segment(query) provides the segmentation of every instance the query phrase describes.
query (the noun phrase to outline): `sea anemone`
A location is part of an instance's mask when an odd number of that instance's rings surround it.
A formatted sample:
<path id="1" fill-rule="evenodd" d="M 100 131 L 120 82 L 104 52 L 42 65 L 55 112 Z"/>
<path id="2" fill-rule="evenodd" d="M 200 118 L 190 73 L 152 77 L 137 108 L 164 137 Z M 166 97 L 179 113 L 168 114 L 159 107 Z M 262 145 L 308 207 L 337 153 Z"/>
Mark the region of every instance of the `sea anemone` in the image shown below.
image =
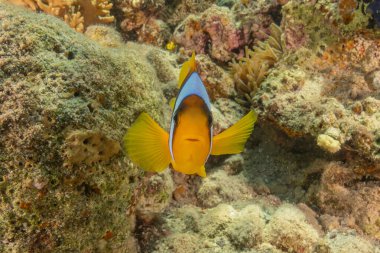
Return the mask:
<path id="1" fill-rule="evenodd" d="M 285 51 L 285 41 L 280 27 L 273 23 L 271 24 L 270 29 L 271 34 L 265 42 L 260 42 L 252 49 L 245 48 L 245 56 L 237 62 L 234 59 L 231 64 L 232 70 L 231 71 L 235 81 L 235 87 L 238 93 L 243 96 L 249 101 L 250 101 L 260 86 L 261 83 L 265 78 L 270 68 L 278 61 Z M 240 102 L 246 102 L 239 99 L 236 99 Z"/>

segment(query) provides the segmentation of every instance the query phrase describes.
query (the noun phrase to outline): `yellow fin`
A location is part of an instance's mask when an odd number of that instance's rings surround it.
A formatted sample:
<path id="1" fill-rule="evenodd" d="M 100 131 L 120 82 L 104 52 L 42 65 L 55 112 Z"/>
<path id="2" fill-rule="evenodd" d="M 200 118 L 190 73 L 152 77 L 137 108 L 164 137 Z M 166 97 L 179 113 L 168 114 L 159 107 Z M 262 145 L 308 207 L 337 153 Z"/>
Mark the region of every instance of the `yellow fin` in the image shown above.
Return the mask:
<path id="1" fill-rule="evenodd" d="M 232 154 L 236 154 L 241 152 L 244 150 L 244 146 L 252 131 L 253 131 L 254 125 L 257 119 L 256 113 L 252 110 L 235 124 L 218 135 L 214 136 L 213 141 L 211 154 L 213 155 Z"/>
<path id="2" fill-rule="evenodd" d="M 124 138 L 125 149 L 130 159 L 146 171 L 152 171 L 159 172 L 167 168 L 171 160 L 168 143 L 169 135 L 146 113 L 142 113 L 128 130 Z"/>
<path id="3" fill-rule="evenodd" d="M 193 72 L 196 71 L 196 63 L 195 58 L 195 54 L 193 51 L 191 58 L 182 65 L 180 72 L 179 80 L 178 84 L 178 88 L 181 88 L 182 85 L 188 75 Z"/>
<path id="4" fill-rule="evenodd" d="M 196 173 L 203 178 L 207 177 L 206 176 L 206 171 L 205 166 L 202 166 L 198 172 Z"/>
<path id="5" fill-rule="evenodd" d="M 177 98 L 173 98 L 169 101 L 169 105 L 172 110 L 173 110 L 175 105 L 176 99 Z"/>

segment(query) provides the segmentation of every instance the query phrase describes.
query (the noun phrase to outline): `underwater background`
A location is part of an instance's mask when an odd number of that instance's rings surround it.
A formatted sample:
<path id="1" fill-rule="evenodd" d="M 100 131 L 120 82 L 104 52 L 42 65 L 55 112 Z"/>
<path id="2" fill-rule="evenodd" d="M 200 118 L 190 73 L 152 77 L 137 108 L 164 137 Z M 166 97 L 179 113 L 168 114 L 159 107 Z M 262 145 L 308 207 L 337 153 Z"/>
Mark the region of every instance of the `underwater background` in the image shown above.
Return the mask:
<path id="1" fill-rule="evenodd" d="M 0 0 L 0 252 L 80 252 L 229 253 L 280 253 L 285 252 L 308 253 L 380 253 L 380 1 L 341 0 L 120 0 Z M 197 69 L 211 98 L 215 133 L 219 133 L 236 122 L 252 108 L 258 115 L 258 122 L 242 154 L 211 157 L 206 165 L 207 177 L 187 175 L 168 169 L 161 173 L 145 172 L 129 160 L 123 148 L 123 137 L 140 113 L 147 112 L 168 131 L 171 114 L 169 102 L 178 93 L 177 84 L 181 66 L 190 56 L 192 52 L 196 53 Z"/>

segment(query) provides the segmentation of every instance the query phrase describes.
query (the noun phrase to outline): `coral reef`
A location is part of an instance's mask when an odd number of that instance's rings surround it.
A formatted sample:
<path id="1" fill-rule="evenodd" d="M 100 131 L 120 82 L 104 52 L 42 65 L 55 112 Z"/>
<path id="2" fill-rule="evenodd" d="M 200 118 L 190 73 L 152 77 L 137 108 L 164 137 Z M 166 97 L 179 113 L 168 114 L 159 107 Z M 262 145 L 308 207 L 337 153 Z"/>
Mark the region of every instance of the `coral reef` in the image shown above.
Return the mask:
<path id="1" fill-rule="evenodd" d="M 93 1 L 89 0 L 80 0 L 58 1 L 49 1 L 45 2 L 40 0 L 7 0 L 14 4 L 23 6 L 29 8 L 34 11 L 42 11 L 48 14 L 64 19 L 67 24 L 74 29 L 79 32 L 84 32 L 88 26 L 92 24 L 103 23 L 111 23 L 114 21 L 114 17 L 110 15 L 110 11 L 113 5 L 107 0 L 97 0 Z"/>
<path id="2" fill-rule="evenodd" d="M 124 157 L 120 149 L 120 142 L 128 126 L 141 111 L 148 111 L 158 122 L 167 116 L 163 112 L 163 95 L 159 88 L 163 85 L 156 76 L 156 70 L 160 65 L 153 65 L 147 57 L 141 56 L 140 52 L 148 53 L 157 49 L 130 43 L 116 50 L 102 46 L 71 29 L 58 19 L 48 15 L 41 15 L 1 2 L 0 7 L 0 252 L 137 252 L 138 246 L 133 236 L 135 225 L 135 196 L 140 183 L 141 172 Z"/>
<path id="3" fill-rule="evenodd" d="M 206 0 L 149 1 L 145 0 L 92 1 L 86 0 L 54 1 L 6 0 L 33 10 L 22 9 L 0 0 L 0 252 L 160 252 L 305 253 L 376 253 L 380 252 L 380 34 L 375 28 L 377 2 L 367 5 L 355 0 L 277 0 Z M 192 51 L 196 52 L 197 70 L 207 89 L 212 101 L 213 133 L 217 134 L 236 122 L 252 108 L 259 114 L 259 121 L 242 154 L 211 157 L 207 163 L 207 179 L 184 174 L 168 169 L 161 173 L 144 172 L 129 161 L 121 147 L 120 142 L 128 127 L 141 112 L 146 111 L 167 130 L 172 115 L 168 102 L 178 93 L 177 80 L 181 65 Z M 57 18 L 35 12 L 44 12 L 61 18 L 83 35 L 74 31 Z M 115 14 L 115 27 L 98 24 L 112 22 Z"/>

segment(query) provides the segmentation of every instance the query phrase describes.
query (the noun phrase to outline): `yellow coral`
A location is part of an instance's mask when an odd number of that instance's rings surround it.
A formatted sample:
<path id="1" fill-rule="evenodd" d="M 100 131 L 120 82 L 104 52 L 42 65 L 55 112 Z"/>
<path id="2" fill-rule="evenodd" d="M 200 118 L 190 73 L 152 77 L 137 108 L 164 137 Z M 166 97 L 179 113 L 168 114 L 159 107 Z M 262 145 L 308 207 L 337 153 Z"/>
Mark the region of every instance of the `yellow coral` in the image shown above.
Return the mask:
<path id="1" fill-rule="evenodd" d="M 246 99 L 250 101 L 262 82 L 265 78 L 268 72 L 269 68 L 273 66 L 278 61 L 285 49 L 285 44 L 281 29 L 273 23 L 270 28 L 271 34 L 265 42 L 260 42 L 251 50 L 246 47 L 245 57 L 238 62 L 237 63 L 234 59 L 231 65 L 232 69 L 232 74 L 234 78 L 236 89 L 240 94 L 244 95 Z"/>
<path id="2" fill-rule="evenodd" d="M 67 24 L 74 29 L 79 32 L 84 32 L 87 27 L 92 24 L 101 23 L 110 23 L 114 21 L 114 17 L 110 15 L 110 10 L 113 5 L 107 0 L 7 0 L 11 3 L 17 5 L 26 7 L 34 11 L 42 11 L 48 14 L 64 19 Z"/>

